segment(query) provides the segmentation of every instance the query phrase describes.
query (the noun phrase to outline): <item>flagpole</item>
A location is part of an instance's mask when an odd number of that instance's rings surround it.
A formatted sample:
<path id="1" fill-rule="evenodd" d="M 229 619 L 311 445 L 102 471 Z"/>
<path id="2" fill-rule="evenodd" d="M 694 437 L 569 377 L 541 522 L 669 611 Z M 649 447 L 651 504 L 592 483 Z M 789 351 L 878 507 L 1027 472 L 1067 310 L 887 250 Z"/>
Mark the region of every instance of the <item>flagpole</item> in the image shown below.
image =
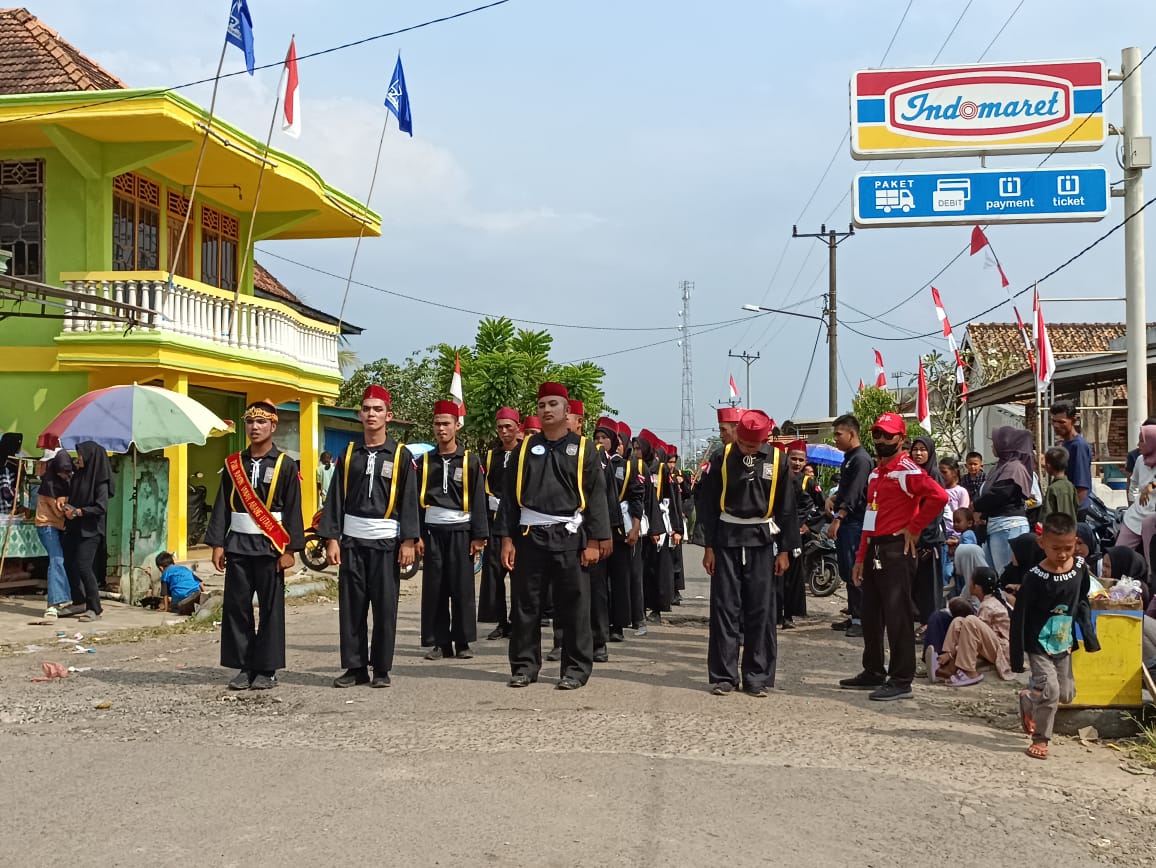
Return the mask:
<path id="1" fill-rule="evenodd" d="M 271 140 L 281 104 L 281 97 L 279 86 L 271 118 L 254 194 L 246 240 L 238 273 L 235 282 L 234 295 L 226 341 L 231 342 L 238 309 L 240 292 L 253 242 L 256 215 L 265 171 L 267 165 Z M 291 37 L 291 46 L 295 37 L 294 33 Z"/>
<path id="2" fill-rule="evenodd" d="M 188 197 L 188 202 L 175 252 L 170 254 L 170 267 L 168 271 L 168 283 L 171 287 L 175 267 L 180 262 L 190 217 L 194 209 L 195 195 L 213 121 L 221 73 L 229 42 L 226 34 L 214 79 L 207 121 L 194 172 L 193 180 Z"/>
<path id="3" fill-rule="evenodd" d="M 338 338 L 340 342 L 344 310 L 346 305 L 352 282 L 356 262 L 360 246 L 365 230 L 365 223 L 362 219 L 352 258 L 338 318 Z M 379 168 L 380 158 L 386 133 L 390 111 L 386 110 L 383 124 L 370 185 L 365 202 L 365 209 L 369 210 L 372 196 Z"/>
<path id="4" fill-rule="evenodd" d="M 1042 392 L 1040 380 L 1040 371 L 1034 365 L 1042 364 L 1042 360 L 1038 329 L 1035 329 L 1036 349 L 1036 360 L 1033 365 L 1033 377 L 1035 385 L 1035 416 L 1036 464 L 1038 468 L 1043 453 L 1042 406 Z M 1033 298 L 1038 298 L 1038 281 L 1033 286 Z M 1041 493 L 1044 489 L 1045 483 L 1041 474 Z"/>

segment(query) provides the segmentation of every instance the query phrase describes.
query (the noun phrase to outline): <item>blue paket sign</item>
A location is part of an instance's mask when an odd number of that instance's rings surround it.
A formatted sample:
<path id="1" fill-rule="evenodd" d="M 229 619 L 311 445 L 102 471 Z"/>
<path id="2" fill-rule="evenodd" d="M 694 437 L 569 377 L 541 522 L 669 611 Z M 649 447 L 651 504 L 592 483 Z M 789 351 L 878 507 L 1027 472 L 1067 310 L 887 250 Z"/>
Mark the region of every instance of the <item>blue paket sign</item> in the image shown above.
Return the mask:
<path id="1" fill-rule="evenodd" d="M 853 192 L 853 222 L 858 227 L 945 225 L 969 225 L 977 223 L 1026 223 L 1096 221 L 1107 216 L 1110 206 L 1110 190 L 1107 170 L 1102 167 L 1084 168 L 1010 169 L 987 169 L 957 172 L 922 172 L 866 173 L 855 176 Z"/>

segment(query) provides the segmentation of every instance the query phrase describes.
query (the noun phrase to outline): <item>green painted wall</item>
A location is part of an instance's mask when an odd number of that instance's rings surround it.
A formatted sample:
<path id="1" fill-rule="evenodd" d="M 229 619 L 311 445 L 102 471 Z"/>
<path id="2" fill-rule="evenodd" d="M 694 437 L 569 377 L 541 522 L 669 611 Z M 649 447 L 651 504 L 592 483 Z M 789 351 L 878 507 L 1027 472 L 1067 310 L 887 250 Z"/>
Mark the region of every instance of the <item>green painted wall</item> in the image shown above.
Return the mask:
<path id="1" fill-rule="evenodd" d="M 36 439 L 51 420 L 73 400 L 88 391 L 88 378 L 86 373 L 0 373 L 0 431 L 17 431 L 24 434 L 24 451 L 34 454 Z"/>
<path id="2" fill-rule="evenodd" d="M 198 387 L 189 387 L 189 395 L 221 418 L 233 420 L 238 430 L 233 434 L 208 440 L 204 446 L 189 446 L 189 482 L 194 485 L 204 485 L 207 490 L 207 501 L 210 505 L 216 498 L 220 484 L 219 473 L 228 454 L 244 449 L 243 425 L 241 421 L 245 405 L 245 395 Z"/>

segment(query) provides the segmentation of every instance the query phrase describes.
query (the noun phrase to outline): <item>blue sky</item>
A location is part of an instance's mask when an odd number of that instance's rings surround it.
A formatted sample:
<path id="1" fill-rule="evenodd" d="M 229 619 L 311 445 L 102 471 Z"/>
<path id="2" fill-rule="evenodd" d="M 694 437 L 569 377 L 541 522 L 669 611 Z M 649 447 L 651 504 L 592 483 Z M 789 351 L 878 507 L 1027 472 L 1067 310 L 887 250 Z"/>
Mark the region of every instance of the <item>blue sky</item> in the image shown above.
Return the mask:
<path id="1" fill-rule="evenodd" d="M 681 350 L 675 344 L 680 280 L 695 281 L 691 326 L 737 319 L 745 302 L 818 313 L 826 283 L 826 250 L 815 241 L 787 241 L 793 224 L 812 232 L 823 222 L 846 229 L 852 175 L 891 166 L 855 163 L 844 144 L 809 206 L 805 207 L 848 125 L 847 84 L 853 70 L 878 66 L 909 0 L 732 2 L 515 0 L 486 12 L 301 63 L 302 137 L 273 143 L 312 162 L 326 179 L 359 198 L 367 192 L 384 109 L 381 104 L 397 51 L 402 51 L 413 106 L 414 136 L 388 135 L 372 206 L 384 216 L 384 237 L 363 242 L 356 279 L 421 298 L 534 320 L 625 328 L 664 327 L 662 332 L 554 330 L 556 358 L 565 362 L 667 340 L 663 345 L 603 358 L 609 401 L 636 430 L 644 424 L 676 440 L 681 413 Z M 213 75 L 228 1 L 47 0 L 28 4 L 33 13 L 133 86 L 166 86 Z M 826 414 L 826 348 L 821 339 L 809 383 L 801 389 L 818 323 L 775 316 L 693 337 L 696 425 L 707 433 L 731 372 L 742 389 L 743 366 L 727 357 L 727 350 L 761 352 L 751 371 L 753 404 L 784 420 Z M 1156 4 L 1026 0 L 984 59 L 995 62 L 1102 56 L 1117 69 L 1122 46 L 1156 44 Z M 292 32 L 302 54 L 469 8 L 471 1 L 251 0 L 259 64 L 280 61 Z M 917 289 L 966 244 L 967 228 L 863 229 L 839 248 L 840 301 L 873 315 Z M 1006 0 L 915 0 L 886 59 L 886 66 L 976 62 L 1017 4 Z M 362 359 L 397 358 L 435 342 L 470 343 L 477 319 L 354 287 L 346 317 L 368 329 L 354 345 Z M 1122 200 L 1114 200 L 1112 216 L 1100 224 L 994 227 L 988 233 L 1016 290 L 1040 277 L 1122 218 Z M 354 242 L 350 240 L 266 243 L 262 263 L 312 305 L 336 312 L 345 284 L 277 259 L 275 253 L 339 275 L 347 273 Z M 840 330 L 840 404 L 849 407 L 853 383 L 872 376 L 872 345 L 881 348 L 889 370 L 913 370 L 918 353 L 942 348 L 939 340 L 873 340 Z M 1122 232 L 1040 287 L 1043 296 L 1122 296 Z M 1004 297 L 996 275 L 978 257 L 961 259 L 936 281 L 952 319 L 959 322 Z M 279 74 L 268 70 L 222 82 L 218 113 L 260 138 L 266 129 Z M 854 329 L 891 338 L 937 328 L 928 292 L 878 322 L 859 322 Z M 1048 304 L 1048 320 L 1123 320 L 1123 302 Z M 1060 155 L 1052 165 L 1107 165 L 1118 179 L 1112 139 L 1101 153 Z M 1156 130 L 1156 69 L 1145 66 L 1148 131 Z M 919 169 L 978 167 L 978 160 L 920 161 Z M 1039 157 L 989 159 L 990 166 L 1033 166 Z M 208 86 L 182 91 L 207 106 Z M 231 49 L 225 69 L 242 68 L 241 54 Z M 844 306 L 840 317 L 852 324 L 865 317 Z M 1119 95 L 1109 105 L 1110 120 L 1120 123 Z M 1010 321 L 1007 305 L 986 319 Z"/>

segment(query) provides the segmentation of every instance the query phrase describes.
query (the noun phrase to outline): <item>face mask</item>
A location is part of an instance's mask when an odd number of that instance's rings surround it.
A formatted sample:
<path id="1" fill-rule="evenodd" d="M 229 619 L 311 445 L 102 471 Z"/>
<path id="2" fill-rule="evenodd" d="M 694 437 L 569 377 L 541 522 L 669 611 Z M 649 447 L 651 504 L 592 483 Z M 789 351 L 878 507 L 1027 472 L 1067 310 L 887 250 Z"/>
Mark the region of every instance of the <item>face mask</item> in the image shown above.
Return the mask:
<path id="1" fill-rule="evenodd" d="M 899 443 L 888 443 L 880 441 L 874 441 L 874 445 L 877 455 L 886 458 L 894 456 L 899 450 Z"/>

